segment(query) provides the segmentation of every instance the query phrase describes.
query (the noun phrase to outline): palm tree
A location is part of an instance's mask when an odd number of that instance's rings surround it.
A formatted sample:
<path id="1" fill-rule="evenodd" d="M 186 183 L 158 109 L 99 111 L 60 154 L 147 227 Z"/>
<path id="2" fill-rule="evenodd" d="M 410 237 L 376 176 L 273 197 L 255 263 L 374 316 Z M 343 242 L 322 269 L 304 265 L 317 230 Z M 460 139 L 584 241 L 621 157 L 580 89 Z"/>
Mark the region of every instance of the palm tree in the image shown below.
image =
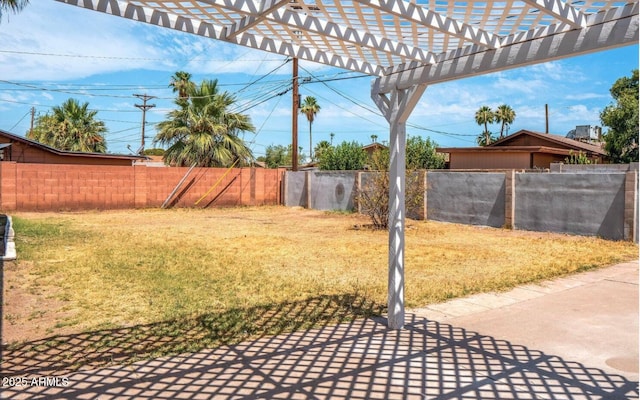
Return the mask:
<path id="1" fill-rule="evenodd" d="M 491 134 L 488 129 L 488 124 L 493 123 L 495 116 L 493 112 L 490 107 L 486 106 L 482 106 L 475 114 L 475 120 L 478 125 L 484 125 L 484 131 L 483 133 L 485 146 L 491 143 Z"/>
<path id="2" fill-rule="evenodd" d="M 484 132 L 480 134 L 476 137 L 476 141 L 479 146 L 485 146 L 489 145 L 495 141 L 496 141 L 496 139 L 490 132 L 488 136 Z"/>
<path id="3" fill-rule="evenodd" d="M 499 139 L 501 139 L 504 137 L 505 129 L 511 125 L 515 119 L 516 115 L 515 111 L 509 106 L 505 104 L 498 107 L 494 115 L 495 122 L 501 123 L 501 127 Z"/>
<path id="4" fill-rule="evenodd" d="M 29 2 L 29 0 L 0 0 L 0 19 L 4 13 L 9 12 L 17 13 L 24 9 Z"/>
<path id="5" fill-rule="evenodd" d="M 188 89 L 186 93 L 188 98 L 178 98 L 175 102 L 178 108 L 168 113 L 168 119 L 158 124 L 158 133 L 153 142 L 169 146 L 164 157 L 165 163 L 179 166 L 228 167 L 235 165 L 247 165 L 253 158 L 252 152 L 238 135 L 242 131 L 256 131 L 247 115 L 229 112 L 229 107 L 234 104 L 235 98 L 227 92 L 218 92 L 217 80 L 204 80 L 201 84 Z"/>
<path id="6" fill-rule="evenodd" d="M 187 72 L 183 71 L 178 71 L 172 76 L 170 81 L 169 86 L 172 87 L 174 93 L 178 92 L 178 100 L 183 101 L 188 100 L 189 92 L 195 88 L 195 84 L 191 80 L 191 74 Z"/>
<path id="7" fill-rule="evenodd" d="M 314 149 L 314 154 L 316 158 L 316 159 L 320 160 L 322 156 L 323 153 L 329 149 L 333 147 L 332 146 L 330 142 L 325 140 L 321 140 L 321 141 L 317 143 Z"/>
<path id="8" fill-rule="evenodd" d="M 374 134 L 372 136 L 371 134 L 372 143 L 376 143 L 378 136 Z"/>
<path id="9" fill-rule="evenodd" d="M 310 159 L 314 160 L 313 156 L 312 141 L 312 124 L 314 120 L 316 115 L 320 110 L 321 108 L 314 97 L 310 96 L 306 96 L 300 110 L 301 113 L 306 115 L 307 119 L 309 122 L 309 129 L 310 151 Z"/>
<path id="10" fill-rule="evenodd" d="M 27 138 L 34 140 L 61 150 L 84 152 L 95 152 L 102 153 L 106 152 L 106 141 L 103 135 L 107 130 L 103 122 L 95 119 L 98 111 L 88 110 L 89 103 L 80 104 L 77 100 L 70 98 L 61 105 L 52 107 L 52 114 L 48 114 L 38 117 L 33 130 L 27 133 Z"/>

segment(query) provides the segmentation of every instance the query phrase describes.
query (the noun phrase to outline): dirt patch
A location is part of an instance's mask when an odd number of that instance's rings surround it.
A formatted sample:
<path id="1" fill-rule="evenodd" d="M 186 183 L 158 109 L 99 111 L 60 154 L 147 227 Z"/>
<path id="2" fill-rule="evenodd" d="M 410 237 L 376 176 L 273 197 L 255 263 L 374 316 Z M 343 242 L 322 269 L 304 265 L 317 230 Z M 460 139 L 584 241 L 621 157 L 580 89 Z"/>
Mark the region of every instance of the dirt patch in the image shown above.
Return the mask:
<path id="1" fill-rule="evenodd" d="M 57 298 L 60 290 L 44 283 L 42 278 L 33 273 L 33 264 L 29 262 L 19 262 L 11 261 L 4 263 L 3 269 L 4 281 L 2 297 L 2 344 L 6 344 L 37 339 L 53 334 L 65 333 L 70 330 L 59 323 L 73 314 L 65 309 L 66 303 Z"/>

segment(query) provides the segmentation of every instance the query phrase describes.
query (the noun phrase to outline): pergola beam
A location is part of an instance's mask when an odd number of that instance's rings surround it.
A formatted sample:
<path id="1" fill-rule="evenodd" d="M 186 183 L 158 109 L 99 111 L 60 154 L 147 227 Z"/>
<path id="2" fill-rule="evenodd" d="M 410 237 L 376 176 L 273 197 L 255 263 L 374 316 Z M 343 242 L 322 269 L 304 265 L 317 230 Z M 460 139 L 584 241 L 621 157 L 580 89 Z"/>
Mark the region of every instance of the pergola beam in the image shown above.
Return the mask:
<path id="1" fill-rule="evenodd" d="M 178 16 L 166 12 L 135 5 L 121 0 L 54 0 L 59 2 L 137 21 L 227 42 L 290 57 L 297 58 L 375 76 L 381 76 L 385 68 L 381 66 L 315 49 L 256 35 L 251 35 L 246 32 L 227 38 L 226 28 L 222 27 L 200 20 Z"/>
<path id="2" fill-rule="evenodd" d="M 432 63 L 436 62 L 436 56 L 432 53 L 420 48 L 415 47 L 399 42 L 348 27 L 344 27 L 335 23 L 304 14 L 288 11 L 280 10 L 273 13 L 269 18 L 269 20 L 296 28 L 305 31 L 328 37 L 360 46 L 370 48 L 390 54 L 425 63 Z"/>
<path id="3" fill-rule="evenodd" d="M 230 38 L 246 31 L 257 25 L 266 19 L 267 16 L 274 11 L 288 4 L 290 0 L 263 0 L 256 11 L 247 16 L 243 17 L 235 23 L 227 27 L 226 34 L 226 39 L 230 39 Z"/>
<path id="4" fill-rule="evenodd" d="M 573 7 L 562 0 L 522 0 L 526 3 L 538 9 L 542 12 L 552 16 L 561 21 L 568 24 L 574 28 L 582 28 L 586 27 L 587 19 L 585 15 Z"/>
<path id="5" fill-rule="evenodd" d="M 555 27 L 546 28 L 546 35 L 538 29 L 506 39 L 500 49 L 464 53 L 432 65 L 423 65 L 416 63 L 403 64 L 391 68 L 379 80 L 378 89 L 383 93 L 388 93 L 397 88 L 407 88 L 420 83 L 432 84 L 526 66 L 544 62 L 638 43 L 638 3 L 633 3 L 609 13 L 611 15 L 594 15 L 592 24 L 582 29 L 554 33 Z"/>
<path id="6" fill-rule="evenodd" d="M 355 2 L 378 9 L 387 13 L 398 16 L 406 20 L 443 33 L 472 42 L 483 47 L 493 49 L 499 47 L 501 38 L 497 35 L 482 30 L 460 21 L 444 16 L 440 14 L 424 8 L 414 3 L 402 0 L 353 0 Z"/>
<path id="7" fill-rule="evenodd" d="M 291 27 L 302 32 L 308 32 L 350 43 L 363 47 L 367 47 L 411 60 L 415 60 L 424 63 L 436 63 L 436 56 L 432 53 L 423 49 L 378 36 L 365 31 L 361 31 L 303 13 L 286 10 L 279 10 L 278 3 L 271 5 L 265 10 L 251 1 L 239 0 L 207 0 L 206 3 L 230 11 L 238 13 L 247 13 L 247 15 L 227 30 L 227 38 L 245 31 L 261 22 L 266 20 Z"/>

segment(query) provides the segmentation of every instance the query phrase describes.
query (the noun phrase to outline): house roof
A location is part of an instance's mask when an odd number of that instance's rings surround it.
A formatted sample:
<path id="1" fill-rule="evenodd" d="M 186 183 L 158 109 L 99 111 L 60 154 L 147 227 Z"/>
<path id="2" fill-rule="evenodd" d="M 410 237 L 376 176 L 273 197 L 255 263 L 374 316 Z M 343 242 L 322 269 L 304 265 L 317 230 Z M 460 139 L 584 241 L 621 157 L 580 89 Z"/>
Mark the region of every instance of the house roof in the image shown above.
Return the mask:
<path id="1" fill-rule="evenodd" d="M 371 149 L 374 150 L 381 149 L 385 149 L 388 147 L 384 145 L 377 142 L 375 142 L 370 144 L 369 144 L 362 147 L 362 149 L 367 150 Z"/>
<path id="2" fill-rule="evenodd" d="M 606 151 L 600 146 L 587 143 L 564 137 L 559 135 L 542 133 L 528 130 L 521 130 L 513 134 L 505 137 L 491 144 L 486 147 L 500 147 L 513 140 L 518 137 L 526 135 L 536 137 L 554 144 L 558 144 L 574 148 L 575 149 L 602 155 L 607 155 Z"/>
<path id="3" fill-rule="evenodd" d="M 437 148 L 437 152 L 448 153 L 477 152 L 484 152 L 488 153 L 497 152 L 535 152 L 559 154 L 564 154 L 568 155 L 570 151 L 581 151 L 597 155 L 606 156 L 606 152 L 602 147 L 595 145 L 578 141 L 553 134 L 547 134 L 525 130 L 521 130 L 515 133 L 497 141 L 488 146 L 482 147 L 442 148 Z M 530 146 L 516 145 L 509 145 L 509 143 L 522 136 L 531 136 L 542 140 L 549 143 L 548 145 L 534 145 Z"/>
<path id="4" fill-rule="evenodd" d="M 85 157 L 108 159 L 130 160 L 134 161 L 141 160 L 147 160 L 146 156 L 99 153 L 81 152 L 60 150 L 33 140 L 13 134 L 3 130 L 0 130 L 0 138 L 5 138 L 13 142 L 19 142 L 29 146 L 32 146 L 42 150 L 60 156 L 81 157 Z"/>

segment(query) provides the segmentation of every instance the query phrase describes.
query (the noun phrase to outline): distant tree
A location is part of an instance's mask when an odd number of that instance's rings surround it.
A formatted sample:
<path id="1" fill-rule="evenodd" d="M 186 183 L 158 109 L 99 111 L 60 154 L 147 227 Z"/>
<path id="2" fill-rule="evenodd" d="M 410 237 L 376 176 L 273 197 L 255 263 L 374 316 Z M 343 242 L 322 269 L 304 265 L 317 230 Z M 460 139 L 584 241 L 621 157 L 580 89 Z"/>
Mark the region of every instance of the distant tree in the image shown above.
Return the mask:
<path id="1" fill-rule="evenodd" d="M 318 142 L 314 148 L 314 158 L 318 161 L 321 157 L 323 152 L 332 147 L 331 143 L 325 140 L 321 140 L 323 141 Z"/>
<path id="2" fill-rule="evenodd" d="M 406 168 L 410 170 L 425 169 L 440 169 L 445 167 L 445 160 L 444 155 L 436 153 L 437 144 L 429 138 L 424 139 L 419 136 L 412 136 L 407 139 L 406 148 Z"/>
<path id="3" fill-rule="evenodd" d="M 605 149 L 613 162 L 618 163 L 626 163 L 639 161 L 638 139 L 639 133 L 639 76 L 638 69 L 635 69 L 630 77 L 623 77 L 618 79 L 609 90 L 615 102 L 608 106 L 601 112 L 600 117 L 602 124 L 610 129 L 604 134 Z"/>
<path id="4" fill-rule="evenodd" d="M 482 134 L 484 135 L 484 139 L 482 141 L 478 140 L 478 144 L 486 146 L 492 142 L 491 134 L 488 129 L 488 124 L 494 123 L 495 115 L 491 108 L 487 106 L 483 106 L 475 113 L 475 120 L 478 125 L 484 125 L 484 130 Z"/>
<path id="5" fill-rule="evenodd" d="M 151 149 L 146 149 L 143 151 L 143 155 L 154 156 L 162 156 L 165 154 L 165 150 L 161 148 L 149 148 Z"/>
<path id="6" fill-rule="evenodd" d="M 29 4 L 29 0 L 0 0 L 0 22 L 2 17 L 8 12 L 17 13 L 21 11 Z"/>
<path id="7" fill-rule="evenodd" d="M 484 133 L 485 132 L 479 134 L 476 138 L 476 143 L 480 146 L 486 146 L 491 144 L 497 140 L 493 134 L 489 132 L 490 133 L 488 135 Z"/>
<path id="8" fill-rule="evenodd" d="M 33 130 L 27 132 L 26 137 L 60 150 L 83 152 L 93 152 L 102 153 L 106 152 L 106 141 L 103 135 L 108 131 L 103 122 L 96 119 L 97 111 L 89 110 L 89 102 L 80 104 L 77 100 L 70 98 L 60 106 L 53 106 L 52 113 L 37 117 Z"/>
<path id="9" fill-rule="evenodd" d="M 333 140 L 335 136 L 335 133 L 331 132 L 333 133 L 330 133 L 330 142 L 331 146 L 333 144 Z"/>
<path id="10" fill-rule="evenodd" d="M 300 112 L 305 115 L 309 123 L 309 141 L 310 159 L 315 160 L 313 152 L 312 143 L 312 123 L 314 122 L 316 114 L 320 111 L 321 107 L 320 106 L 315 98 L 311 96 L 307 96 L 304 100 L 302 105 L 300 109 Z"/>
<path id="11" fill-rule="evenodd" d="M 501 124 L 499 139 L 501 139 L 504 137 L 505 131 L 514 121 L 516 117 L 515 111 L 509 106 L 505 104 L 501 104 L 497 109 L 494 114 L 494 121 Z"/>
<path id="12" fill-rule="evenodd" d="M 178 108 L 169 112 L 167 120 L 158 123 L 158 132 L 153 142 L 168 146 L 164 157 L 165 163 L 180 166 L 224 167 L 248 165 L 253 159 L 252 152 L 238 134 L 245 131 L 253 132 L 255 129 L 247 115 L 229 112 L 229 108 L 234 104 L 235 98 L 227 92 L 219 92 L 216 80 L 204 80 L 199 86 L 195 86 L 187 90 L 188 99 L 178 98 L 175 102 Z"/>
<path id="13" fill-rule="evenodd" d="M 343 141 L 342 143 L 336 146 L 327 148 L 323 151 L 319 160 L 319 168 L 322 170 L 359 170 L 363 169 L 367 161 L 367 154 L 360 143 L 354 141 L 350 142 Z"/>
<path id="14" fill-rule="evenodd" d="M 169 87 L 172 87 L 173 92 L 178 94 L 178 101 L 183 102 L 187 102 L 189 97 L 189 93 L 195 89 L 195 83 L 191 81 L 192 74 L 184 71 L 177 71 L 170 79 Z"/>
<path id="15" fill-rule="evenodd" d="M 372 136 L 371 134 L 372 143 L 376 143 L 377 141 L 378 136 L 374 134 Z"/>
<path id="16" fill-rule="evenodd" d="M 264 160 L 266 168 L 276 168 L 284 166 L 288 166 L 292 165 L 292 145 L 285 146 L 281 145 L 268 145 L 265 151 L 265 155 Z"/>

